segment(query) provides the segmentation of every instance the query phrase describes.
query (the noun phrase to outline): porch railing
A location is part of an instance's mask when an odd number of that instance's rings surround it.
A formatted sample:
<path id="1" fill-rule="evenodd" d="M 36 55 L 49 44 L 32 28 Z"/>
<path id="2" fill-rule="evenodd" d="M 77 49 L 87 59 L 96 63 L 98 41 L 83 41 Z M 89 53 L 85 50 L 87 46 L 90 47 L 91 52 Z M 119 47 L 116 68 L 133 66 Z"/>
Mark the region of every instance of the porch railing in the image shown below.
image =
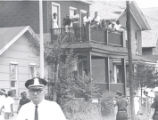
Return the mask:
<path id="1" fill-rule="evenodd" d="M 79 42 L 94 42 L 99 44 L 103 44 L 111 46 L 123 46 L 124 41 L 123 36 L 123 32 L 117 31 L 111 31 L 107 29 L 96 28 L 88 27 L 80 27 L 76 29 L 74 29 L 71 27 L 67 28 L 61 28 L 51 29 L 51 36 L 52 41 L 56 40 L 60 36 L 62 36 L 65 41 L 68 42 L 74 42 L 72 43 Z"/>

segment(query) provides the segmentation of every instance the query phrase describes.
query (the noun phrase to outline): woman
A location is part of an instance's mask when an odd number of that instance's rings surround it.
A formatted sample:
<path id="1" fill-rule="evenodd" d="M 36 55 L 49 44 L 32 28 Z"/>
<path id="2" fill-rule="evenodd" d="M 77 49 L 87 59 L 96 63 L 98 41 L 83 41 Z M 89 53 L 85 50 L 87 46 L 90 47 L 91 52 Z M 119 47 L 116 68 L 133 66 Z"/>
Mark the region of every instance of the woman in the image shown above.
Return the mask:
<path id="1" fill-rule="evenodd" d="M 55 13 L 53 13 L 52 23 L 52 27 L 54 30 L 53 29 L 54 33 L 54 34 L 58 34 L 58 23 L 57 14 Z"/>
<path id="2" fill-rule="evenodd" d="M 152 117 L 153 119 L 154 120 L 158 120 L 158 88 L 157 86 L 154 90 L 155 96 L 154 101 L 151 106 L 151 109 L 152 107 L 154 111 L 152 112 L 154 113 Z"/>
<path id="3" fill-rule="evenodd" d="M 118 97 L 119 96 L 117 101 L 116 104 L 118 108 L 117 115 L 116 116 L 116 120 L 128 120 L 127 107 L 128 104 L 126 99 L 122 94 L 121 92 L 117 92 Z"/>

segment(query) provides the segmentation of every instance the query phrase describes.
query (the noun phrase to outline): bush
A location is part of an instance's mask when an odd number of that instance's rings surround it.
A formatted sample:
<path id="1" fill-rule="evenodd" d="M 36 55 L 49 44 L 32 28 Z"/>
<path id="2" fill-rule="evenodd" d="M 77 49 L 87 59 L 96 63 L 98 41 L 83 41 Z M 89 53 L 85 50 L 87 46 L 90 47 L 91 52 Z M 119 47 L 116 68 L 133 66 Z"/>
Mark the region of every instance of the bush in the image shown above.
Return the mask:
<path id="1" fill-rule="evenodd" d="M 66 116 L 68 120 L 113 120 L 115 118 L 114 105 L 113 98 L 115 97 L 113 93 L 112 93 L 106 92 L 108 93 L 103 94 L 103 96 L 100 100 L 99 103 L 93 103 L 89 100 L 90 101 L 85 101 L 87 100 L 80 98 L 82 99 L 72 99 L 66 103 L 63 107 L 63 109 L 65 112 Z"/>
<path id="2" fill-rule="evenodd" d="M 94 104 L 89 101 L 90 102 L 83 100 L 85 99 L 74 99 L 70 101 L 64 106 L 64 110 L 66 115 L 68 119 L 69 120 L 102 120 L 102 117 L 100 113 L 100 105 L 98 104 Z"/>

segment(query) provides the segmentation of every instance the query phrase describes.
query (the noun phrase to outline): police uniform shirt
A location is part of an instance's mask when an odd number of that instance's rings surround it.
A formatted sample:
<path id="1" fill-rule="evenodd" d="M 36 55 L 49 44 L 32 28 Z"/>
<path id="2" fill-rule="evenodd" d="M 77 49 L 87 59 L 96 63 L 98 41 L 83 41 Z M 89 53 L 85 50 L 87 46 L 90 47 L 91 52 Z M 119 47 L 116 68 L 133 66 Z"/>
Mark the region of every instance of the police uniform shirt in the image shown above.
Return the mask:
<path id="1" fill-rule="evenodd" d="M 66 120 L 66 119 L 63 112 L 62 111 L 59 105 L 56 102 L 44 100 L 38 105 L 38 120 Z M 30 102 L 22 106 L 20 110 L 16 120 L 34 120 L 35 110 L 35 104 L 32 103 L 34 102 Z"/>

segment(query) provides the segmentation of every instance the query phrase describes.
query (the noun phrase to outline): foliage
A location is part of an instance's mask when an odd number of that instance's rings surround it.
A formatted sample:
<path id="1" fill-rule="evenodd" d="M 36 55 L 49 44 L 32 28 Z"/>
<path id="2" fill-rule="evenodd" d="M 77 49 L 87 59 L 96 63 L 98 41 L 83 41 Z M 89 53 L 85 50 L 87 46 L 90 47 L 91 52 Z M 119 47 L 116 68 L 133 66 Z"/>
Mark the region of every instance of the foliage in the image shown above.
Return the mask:
<path id="1" fill-rule="evenodd" d="M 110 114 L 114 113 L 114 102 L 115 94 L 111 92 L 106 92 L 102 95 L 101 102 L 101 112 L 103 116 L 106 116 Z"/>
<path id="2" fill-rule="evenodd" d="M 55 100 L 60 104 L 63 106 L 69 101 L 75 97 L 83 98 L 87 100 L 89 100 L 93 95 L 92 93 L 96 94 L 97 89 L 91 83 L 91 78 L 88 73 L 87 71 L 84 75 L 85 76 L 80 76 L 77 70 L 78 69 L 75 69 L 76 64 L 77 64 L 83 60 L 79 61 L 78 58 L 77 54 L 74 53 L 73 49 L 67 48 L 62 46 L 67 45 L 67 46 L 70 44 L 66 44 L 64 37 L 60 36 L 59 35 L 58 40 L 57 40 L 52 43 L 48 43 L 46 48 L 47 48 L 45 52 L 47 62 L 51 68 L 52 74 L 54 75 L 53 78 L 49 79 L 49 92 L 48 99 Z"/>
<path id="3" fill-rule="evenodd" d="M 113 101 L 114 95 L 113 93 L 106 92 L 108 93 L 105 93 L 102 97 L 98 102 L 99 103 L 92 103 L 91 100 L 87 101 L 84 99 L 72 99 L 66 103 L 63 107 L 65 109 L 63 109 L 66 115 L 69 120 L 102 120 L 110 118 L 109 119 L 109 120 L 113 120 L 115 118 L 114 109 L 114 105 Z"/>
<path id="4" fill-rule="evenodd" d="M 148 87 L 152 88 L 156 86 L 154 85 L 158 85 L 157 74 L 155 70 L 155 67 L 143 64 L 138 64 L 136 70 L 137 71 L 133 74 L 135 75 L 134 77 L 135 83 L 135 85 L 138 89 L 138 87 Z"/>
<path id="5" fill-rule="evenodd" d="M 64 107 L 65 108 L 64 110 L 66 115 L 69 120 L 103 120 L 103 119 L 100 113 L 100 106 L 99 104 L 91 103 L 90 101 L 86 101 L 83 99 L 74 99 L 66 103 Z"/>

